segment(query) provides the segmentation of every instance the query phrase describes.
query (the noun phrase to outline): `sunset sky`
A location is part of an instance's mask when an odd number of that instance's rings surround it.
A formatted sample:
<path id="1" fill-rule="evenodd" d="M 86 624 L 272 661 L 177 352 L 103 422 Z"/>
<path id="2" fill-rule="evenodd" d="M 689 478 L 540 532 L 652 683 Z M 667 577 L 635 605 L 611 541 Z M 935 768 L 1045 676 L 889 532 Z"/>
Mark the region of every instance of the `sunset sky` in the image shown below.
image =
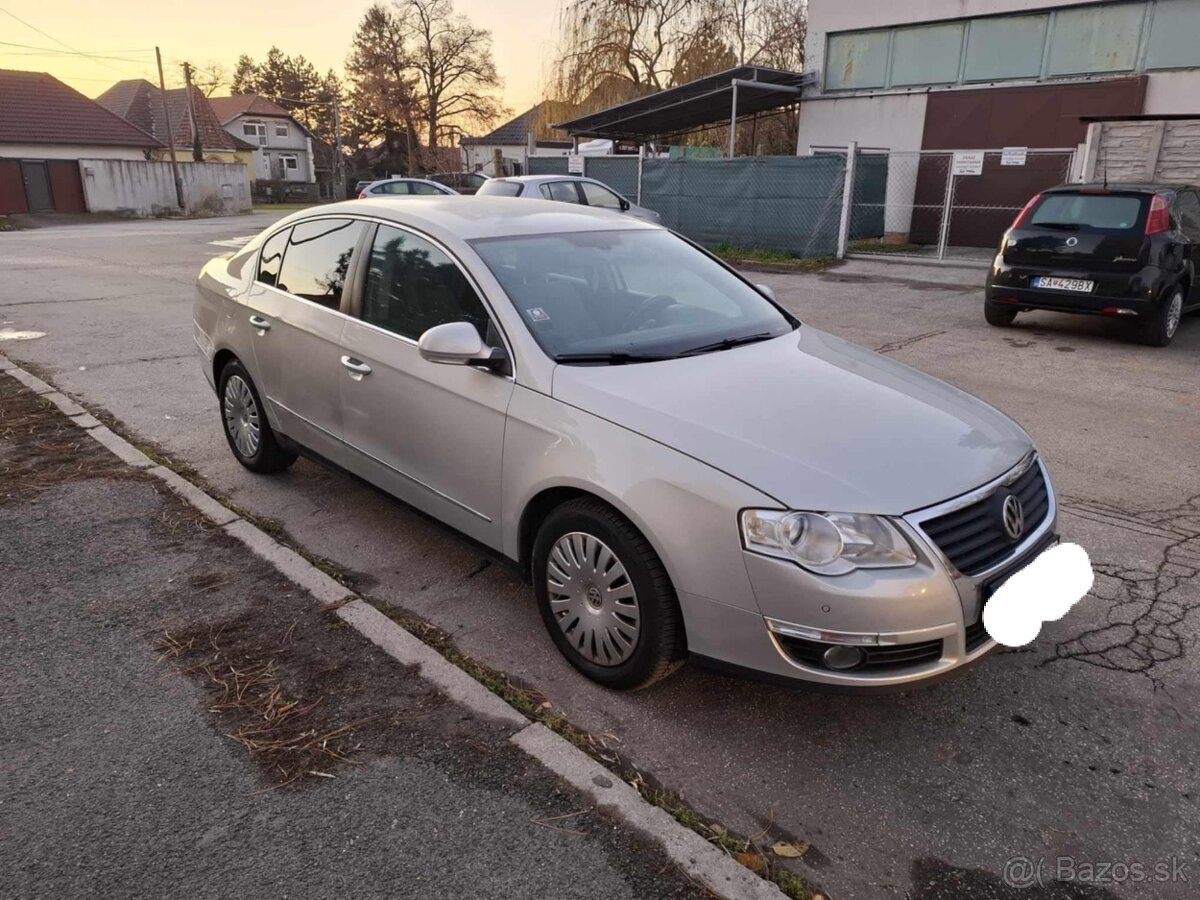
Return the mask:
<path id="1" fill-rule="evenodd" d="M 158 0 L 0 0 L 0 68 L 47 71 L 92 98 L 118 80 L 141 77 L 157 82 L 153 51 L 156 44 L 162 49 L 168 82 L 181 82 L 179 63 L 186 59 L 197 65 L 212 61 L 222 62 L 231 73 L 241 52 L 261 60 L 273 44 L 290 54 L 303 54 L 322 72 L 330 68 L 341 70 L 355 27 L 371 0 L 290 0 L 283 2 L 235 0 Z M 505 83 L 503 99 L 516 115 L 539 100 L 542 71 L 552 56 L 559 0 L 454 0 L 454 8 L 493 33 L 495 61 Z M 63 44 L 92 56 L 72 54 Z"/>

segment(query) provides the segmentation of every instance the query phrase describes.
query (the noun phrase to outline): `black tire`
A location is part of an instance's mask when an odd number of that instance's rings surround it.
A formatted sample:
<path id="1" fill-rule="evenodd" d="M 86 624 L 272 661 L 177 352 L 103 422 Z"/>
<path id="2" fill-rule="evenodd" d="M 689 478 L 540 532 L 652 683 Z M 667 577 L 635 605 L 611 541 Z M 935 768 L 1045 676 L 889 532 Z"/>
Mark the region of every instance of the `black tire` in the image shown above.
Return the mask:
<path id="1" fill-rule="evenodd" d="M 1150 346 L 1163 347 L 1169 345 L 1177 332 L 1181 317 L 1184 300 L 1184 292 L 1181 286 L 1170 291 L 1164 299 L 1141 323 L 1139 336 L 1142 342 Z M 1173 306 L 1177 308 L 1172 312 Z"/>
<path id="2" fill-rule="evenodd" d="M 581 498 L 564 503 L 549 514 L 536 536 L 532 552 L 532 570 L 535 593 L 543 621 L 557 648 L 578 670 L 601 685 L 618 690 L 637 690 L 662 679 L 681 665 L 686 656 L 686 639 L 677 597 L 662 562 L 643 535 L 631 523 L 606 504 L 592 498 Z M 628 637 L 615 617 L 621 610 L 601 593 L 592 606 L 591 591 L 601 592 L 594 584 L 585 593 L 588 599 L 564 600 L 560 594 L 552 603 L 549 579 L 551 555 L 557 543 L 569 535 L 583 535 L 605 546 L 595 554 L 600 560 L 603 549 L 608 549 L 618 562 L 607 569 L 611 572 L 621 565 L 635 594 L 633 600 L 637 614 L 637 630 L 631 649 L 618 641 L 616 634 Z M 594 635 L 599 629 L 593 623 L 591 647 L 581 651 L 578 645 L 581 638 L 586 645 L 585 625 L 577 624 L 568 637 L 566 617 L 581 622 L 591 613 L 597 617 L 593 621 L 608 631 L 608 645 L 628 656 L 618 661 L 603 651 L 606 645 L 602 636 L 598 654 Z M 573 612 L 563 606 L 572 603 L 580 610 L 585 602 L 594 612 Z M 604 665 L 588 658 L 587 649 L 594 655 L 610 657 Z M 607 587 L 620 592 L 619 578 Z M 592 576 L 598 572 L 592 559 Z"/>
<path id="3" fill-rule="evenodd" d="M 1000 304 L 990 300 L 984 300 L 984 315 L 988 324 L 997 327 L 1008 327 L 1012 325 L 1017 315 L 1017 310 L 1004 304 Z"/>
<path id="4" fill-rule="evenodd" d="M 287 470 L 296 460 L 298 455 L 280 445 L 268 421 L 258 392 L 249 374 L 237 359 L 232 359 L 223 367 L 218 380 L 218 397 L 223 431 L 230 448 L 239 463 L 251 471 L 261 474 L 272 474 Z M 251 417 L 257 427 L 257 440 L 250 443 L 231 432 L 231 417 L 240 420 L 244 426 Z"/>

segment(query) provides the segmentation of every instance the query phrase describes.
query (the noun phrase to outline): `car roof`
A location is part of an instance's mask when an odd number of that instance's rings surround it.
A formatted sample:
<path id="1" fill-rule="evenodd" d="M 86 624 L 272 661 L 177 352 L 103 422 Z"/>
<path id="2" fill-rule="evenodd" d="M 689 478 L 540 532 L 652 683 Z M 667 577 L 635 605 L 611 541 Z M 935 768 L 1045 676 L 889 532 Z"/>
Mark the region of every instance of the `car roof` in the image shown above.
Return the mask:
<path id="1" fill-rule="evenodd" d="M 314 217 L 340 214 L 388 219 L 437 236 L 446 235 L 468 241 L 484 238 L 532 234 L 633 230 L 659 230 L 659 226 L 626 217 L 613 215 L 611 211 L 548 200 L 476 195 L 443 195 L 399 199 L 381 198 L 366 204 L 353 200 L 317 206 L 295 213 L 278 223 L 291 225 Z"/>
<path id="2" fill-rule="evenodd" d="M 437 185 L 437 183 L 424 178 L 405 176 L 403 177 L 398 177 L 378 179 L 374 181 L 370 182 L 371 186 L 379 184 L 401 182 L 423 183 Z"/>
<path id="3" fill-rule="evenodd" d="M 587 181 L 591 182 L 596 180 L 588 177 L 570 174 L 540 174 L 536 175 L 509 176 L 493 180 L 525 183 L 526 184 L 553 181 L 562 181 L 566 180 L 577 181 Z"/>
<path id="4" fill-rule="evenodd" d="M 1183 183 L 1149 182 L 1110 182 L 1106 184 L 1099 182 L 1063 184 L 1048 189 L 1042 193 L 1079 191 L 1080 190 L 1100 190 L 1151 193 L 1166 191 L 1196 190 L 1197 186 Z"/>

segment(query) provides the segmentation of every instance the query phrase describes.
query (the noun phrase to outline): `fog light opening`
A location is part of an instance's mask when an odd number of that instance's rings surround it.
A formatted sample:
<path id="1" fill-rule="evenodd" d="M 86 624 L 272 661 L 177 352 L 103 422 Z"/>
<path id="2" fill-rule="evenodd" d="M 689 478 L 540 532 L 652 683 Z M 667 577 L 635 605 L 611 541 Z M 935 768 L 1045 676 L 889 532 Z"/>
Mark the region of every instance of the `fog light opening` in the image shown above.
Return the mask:
<path id="1" fill-rule="evenodd" d="M 860 647 L 841 645 L 837 645 L 826 650 L 822 656 L 822 661 L 827 668 L 835 670 L 847 670 L 856 668 L 865 662 L 866 654 Z"/>

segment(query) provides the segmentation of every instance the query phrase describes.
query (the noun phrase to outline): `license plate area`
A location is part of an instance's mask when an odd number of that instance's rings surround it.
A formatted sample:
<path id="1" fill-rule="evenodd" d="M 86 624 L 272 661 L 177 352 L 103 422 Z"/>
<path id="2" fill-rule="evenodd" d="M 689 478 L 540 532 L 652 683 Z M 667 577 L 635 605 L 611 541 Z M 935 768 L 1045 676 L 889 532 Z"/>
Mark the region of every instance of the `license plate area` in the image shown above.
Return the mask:
<path id="1" fill-rule="evenodd" d="M 1055 290 L 1082 293 L 1089 293 L 1094 290 L 1095 282 L 1091 280 L 1048 276 L 1038 276 L 1031 279 L 1031 287 L 1038 289 Z"/>

